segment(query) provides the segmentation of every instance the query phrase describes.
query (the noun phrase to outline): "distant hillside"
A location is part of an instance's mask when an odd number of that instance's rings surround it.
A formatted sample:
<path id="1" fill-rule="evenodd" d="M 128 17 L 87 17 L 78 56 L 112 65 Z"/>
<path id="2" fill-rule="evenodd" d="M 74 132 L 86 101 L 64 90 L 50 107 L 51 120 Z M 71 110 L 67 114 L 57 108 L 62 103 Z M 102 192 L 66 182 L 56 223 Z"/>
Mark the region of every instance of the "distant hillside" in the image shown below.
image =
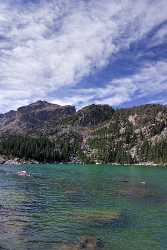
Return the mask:
<path id="1" fill-rule="evenodd" d="M 108 105 L 92 105 L 85 107 L 78 111 L 72 106 L 62 106 L 42 101 L 37 102 L 20 108 L 16 111 L 11 111 L 5 114 L 0 114 L 0 155 L 10 158 L 17 157 L 25 159 L 33 159 L 42 162 L 66 161 L 83 162 L 128 163 L 150 162 L 157 163 L 167 163 L 167 106 L 155 104 L 150 104 L 131 108 L 115 110 Z"/>

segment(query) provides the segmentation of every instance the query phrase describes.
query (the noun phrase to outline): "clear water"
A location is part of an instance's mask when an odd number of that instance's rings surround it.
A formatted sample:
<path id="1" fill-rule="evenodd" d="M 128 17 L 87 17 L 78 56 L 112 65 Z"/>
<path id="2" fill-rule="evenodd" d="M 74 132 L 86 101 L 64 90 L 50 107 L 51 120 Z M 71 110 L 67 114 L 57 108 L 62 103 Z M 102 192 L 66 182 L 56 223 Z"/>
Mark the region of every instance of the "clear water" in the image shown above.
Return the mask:
<path id="1" fill-rule="evenodd" d="M 18 167 L 0 166 L 0 249 L 22 250 L 27 249 L 50 249 L 59 249 L 62 242 L 75 242 L 83 235 L 92 235 L 103 241 L 105 250 L 167 250 L 167 169 L 159 168 L 155 168 L 112 166 L 93 166 L 65 165 L 55 165 L 23 166 Z M 31 177 L 21 177 L 17 176 L 17 171 L 25 169 L 31 173 Z M 114 219 L 112 214 L 119 215 Z"/>

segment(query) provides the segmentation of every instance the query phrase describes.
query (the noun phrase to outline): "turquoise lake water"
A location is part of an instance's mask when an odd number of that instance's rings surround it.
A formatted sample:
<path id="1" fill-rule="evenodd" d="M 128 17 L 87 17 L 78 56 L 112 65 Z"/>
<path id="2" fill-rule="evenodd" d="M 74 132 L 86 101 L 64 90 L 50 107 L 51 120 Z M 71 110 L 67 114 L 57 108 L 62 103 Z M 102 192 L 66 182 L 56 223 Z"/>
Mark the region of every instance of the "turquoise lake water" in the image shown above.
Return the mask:
<path id="1" fill-rule="evenodd" d="M 22 166 L 18 167 L 0 166 L 0 249 L 21 250 L 28 249 L 32 250 L 36 249 L 49 250 L 55 249 L 59 250 L 62 243 L 77 242 L 80 236 L 87 235 L 94 236 L 102 241 L 104 245 L 104 250 L 167 250 L 167 169 L 163 168 L 154 168 L 114 166 L 99 166 L 64 165 L 54 165 Z M 17 176 L 17 172 L 24 169 L 31 173 L 31 177 L 21 177 Z"/>

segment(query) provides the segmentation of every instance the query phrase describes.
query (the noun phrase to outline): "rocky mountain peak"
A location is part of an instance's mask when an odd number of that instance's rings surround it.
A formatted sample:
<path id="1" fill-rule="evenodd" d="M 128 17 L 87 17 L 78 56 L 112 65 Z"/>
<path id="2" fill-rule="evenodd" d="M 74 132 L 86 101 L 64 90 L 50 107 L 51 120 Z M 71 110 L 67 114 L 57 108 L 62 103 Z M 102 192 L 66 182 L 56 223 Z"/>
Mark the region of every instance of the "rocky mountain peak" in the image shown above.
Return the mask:
<path id="1" fill-rule="evenodd" d="M 74 106 L 62 106 L 55 104 L 49 103 L 41 100 L 26 106 L 21 107 L 16 111 L 11 111 L 5 114 L 0 117 L 0 135 L 3 134 L 25 134 L 30 133 L 30 130 L 39 129 L 39 131 L 45 126 L 46 128 L 46 124 L 51 125 L 51 123 L 55 123 L 67 117 L 75 114 L 76 110 Z"/>
<path id="2" fill-rule="evenodd" d="M 115 111 L 114 110 L 111 106 L 107 105 L 99 105 L 94 104 L 87 106 L 83 108 L 77 112 L 78 117 L 79 125 L 86 126 L 94 126 L 98 125 L 98 124 L 108 120 L 111 119 L 112 116 Z"/>
<path id="3" fill-rule="evenodd" d="M 29 105 L 23 106 L 19 108 L 18 107 L 18 112 L 24 112 L 31 111 L 51 109 L 56 109 L 60 107 L 62 107 L 56 104 L 48 103 L 49 102 L 39 100 L 39 101 L 33 103 Z"/>

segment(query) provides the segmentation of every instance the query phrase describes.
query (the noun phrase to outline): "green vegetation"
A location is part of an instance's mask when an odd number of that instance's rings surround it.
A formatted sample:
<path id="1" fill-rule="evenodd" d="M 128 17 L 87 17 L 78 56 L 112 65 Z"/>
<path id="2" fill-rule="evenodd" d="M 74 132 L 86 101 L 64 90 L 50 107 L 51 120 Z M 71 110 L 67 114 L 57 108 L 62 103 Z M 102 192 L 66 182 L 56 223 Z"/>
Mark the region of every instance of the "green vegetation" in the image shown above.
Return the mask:
<path id="1" fill-rule="evenodd" d="M 69 147 L 65 144 L 63 148 L 61 148 L 61 153 L 60 151 L 55 143 L 56 142 L 51 141 L 47 138 L 42 137 L 38 138 L 34 138 L 25 136 L 24 137 L 20 136 L 11 136 L 13 137 L 1 138 L 0 143 L 0 154 L 3 154 L 8 156 L 12 156 L 16 157 L 23 158 L 26 160 L 32 159 L 36 160 L 40 162 L 48 162 L 61 161 L 65 161 L 69 160 L 69 157 L 70 151 Z"/>
<path id="2" fill-rule="evenodd" d="M 131 156 L 127 149 L 122 146 L 124 145 L 120 142 L 118 142 L 116 143 L 111 137 L 110 139 L 104 138 L 99 138 L 89 140 L 90 147 L 96 149 L 96 155 L 94 155 L 94 158 L 97 158 L 99 162 L 110 163 L 115 162 L 123 164 L 123 163 L 127 163 L 129 164 L 134 163 L 134 161 Z"/>
<path id="3" fill-rule="evenodd" d="M 167 140 L 163 140 L 158 143 L 154 144 L 147 140 L 145 140 L 142 145 L 142 146 L 138 148 L 138 154 L 141 159 L 143 159 L 143 161 L 152 161 L 156 163 L 167 163 Z"/>

